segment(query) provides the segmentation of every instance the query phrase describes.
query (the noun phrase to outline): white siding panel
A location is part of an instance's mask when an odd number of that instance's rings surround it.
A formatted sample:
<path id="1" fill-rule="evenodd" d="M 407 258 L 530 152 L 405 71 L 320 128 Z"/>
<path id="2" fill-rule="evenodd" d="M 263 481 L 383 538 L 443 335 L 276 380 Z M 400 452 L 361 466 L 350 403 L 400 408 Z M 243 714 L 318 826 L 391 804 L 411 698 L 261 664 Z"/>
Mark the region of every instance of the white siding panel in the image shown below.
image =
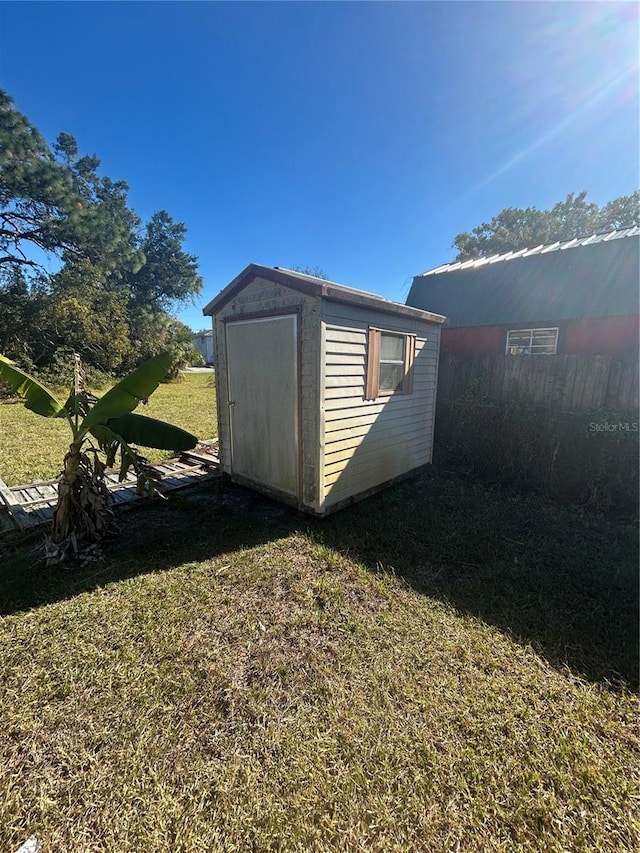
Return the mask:
<path id="1" fill-rule="evenodd" d="M 406 474 L 431 462 L 431 455 L 430 450 L 407 458 L 406 468 L 399 470 L 395 459 L 390 465 L 386 464 L 382 453 L 378 453 L 377 476 L 372 484 L 371 468 L 358 471 L 352 468 L 347 468 L 332 482 L 325 482 L 325 505 L 328 507 L 342 500 L 369 490 L 377 485 L 388 482 L 396 477 Z"/>
<path id="2" fill-rule="evenodd" d="M 330 371 L 338 372 L 342 366 L 352 366 L 357 365 L 363 367 L 365 360 L 364 350 L 353 354 L 344 354 L 333 351 L 329 351 L 325 349 L 325 350 L 330 356 L 330 363 L 326 363 L 327 375 L 330 375 Z"/>
<path id="3" fill-rule="evenodd" d="M 364 394 L 365 386 L 365 377 L 362 371 L 355 373 L 351 373 L 340 376 L 325 376 L 325 389 L 331 389 L 338 390 L 342 388 L 359 387 Z"/>
<path id="4" fill-rule="evenodd" d="M 325 460 L 326 471 L 337 463 L 340 463 L 354 455 L 355 449 L 365 444 L 368 450 L 376 450 L 383 445 L 386 446 L 392 437 L 386 431 L 372 439 L 365 434 L 358 436 L 350 436 L 331 444 L 331 453 L 327 454 Z M 403 440 L 410 442 L 417 442 L 424 439 L 424 424 L 417 424 L 415 428 L 411 432 L 403 433 Z"/>
<path id="5" fill-rule="evenodd" d="M 365 402 L 365 378 L 362 374 L 356 375 L 351 374 L 340 377 L 327 376 L 325 386 L 327 399 L 336 399 L 340 397 L 353 398 L 360 396 L 360 402 Z M 414 376 L 412 397 L 415 392 L 435 390 L 436 378 L 435 372 L 429 374 Z M 387 395 L 387 400 L 392 397 L 397 402 L 403 395 L 397 395 Z"/>
<path id="6" fill-rule="evenodd" d="M 367 401 L 363 399 L 362 387 L 360 388 L 358 396 L 356 397 L 346 395 L 338 399 L 327 399 L 325 405 L 328 420 L 333 415 L 339 417 L 340 410 L 355 409 L 362 410 L 363 413 L 376 411 L 380 412 L 387 406 L 391 407 L 398 410 L 403 409 L 409 412 L 418 407 L 414 400 L 415 394 L 409 395 L 392 395 L 384 397 L 380 397 L 374 401 Z M 355 416 L 354 412 L 349 416 Z"/>
<path id="7" fill-rule="evenodd" d="M 361 403 L 364 399 L 365 387 L 361 380 L 352 385 L 348 385 L 344 384 L 338 387 L 332 387 L 327 384 L 325 391 L 325 400 L 355 400 Z"/>
<path id="8" fill-rule="evenodd" d="M 327 381 L 326 383 L 327 387 L 339 384 L 339 380 L 346 376 L 357 376 L 364 379 L 366 374 L 362 359 L 360 361 L 353 363 L 327 365 L 326 373 L 325 373 Z"/>
<path id="9" fill-rule="evenodd" d="M 347 341 L 342 342 L 338 341 L 326 342 L 326 354 L 333 356 L 334 354 L 346 356 L 350 356 L 354 361 L 362 363 L 365 359 L 366 352 L 366 348 L 364 344 L 359 344 Z"/>
<path id="10" fill-rule="evenodd" d="M 364 347 L 366 346 L 366 330 L 358 331 L 337 329 L 328 325 L 326 335 L 327 348 L 330 349 L 332 343 L 347 343 Z"/>
<path id="11" fill-rule="evenodd" d="M 324 455 L 323 478 L 325 507 L 372 488 L 430 462 L 440 330 L 438 325 L 340 304 L 326 302 L 322 305 L 326 339 L 324 393 Z M 415 334 L 416 342 L 412 394 L 381 397 L 374 401 L 365 401 L 367 342 L 369 325 L 379 328 Z"/>
<path id="12" fill-rule="evenodd" d="M 366 477 L 371 468 L 378 468 L 380 464 L 380 456 L 384 454 L 385 446 L 381 445 L 361 454 L 360 459 L 361 464 L 359 468 L 350 467 L 346 469 L 342 463 L 338 462 L 325 466 L 325 485 L 330 485 L 344 477 L 354 479 L 358 476 Z M 403 470 L 396 470 L 396 474 L 391 474 L 385 479 L 390 479 L 415 467 L 414 463 L 416 458 L 424 458 L 428 456 L 430 441 L 423 436 L 421 445 L 416 444 L 411 457 L 407 457 L 407 467 Z M 398 460 L 393 460 L 394 467 Z"/>
<path id="13" fill-rule="evenodd" d="M 378 428 L 381 428 L 379 414 L 368 414 L 350 418 L 341 418 L 327 422 L 325 432 L 327 441 L 332 443 L 342 440 L 337 436 L 332 433 L 341 433 L 345 436 L 362 435 L 370 430 L 374 422 L 378 422 Z M 433 406 L 429 406 L 416 415 L 412 420 L 418 423 L 427 423 L 433 420 Z M 392 412 L 386 419 L 387 424 L 394 421 L 407 422 L 406 412 Z"/>

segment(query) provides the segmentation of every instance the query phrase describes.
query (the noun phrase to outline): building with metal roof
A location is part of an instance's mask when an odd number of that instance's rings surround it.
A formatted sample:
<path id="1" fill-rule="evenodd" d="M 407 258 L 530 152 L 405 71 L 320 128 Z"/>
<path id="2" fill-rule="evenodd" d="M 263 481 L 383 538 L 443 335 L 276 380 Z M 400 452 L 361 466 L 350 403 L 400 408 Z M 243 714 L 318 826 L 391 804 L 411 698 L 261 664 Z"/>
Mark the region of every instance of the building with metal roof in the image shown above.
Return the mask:
<path id="1" fill-rule="evenodd" d="M 640 273 L 640 227 L 633 227 L 491 256 L 445 264 L 415 277 L 406 304 L 418 308 L 428 304 L 431 311 L 446 315 L 450 319 L 442 331 L 442 349 L 460 352 L 530 354 L 598 354 L 620 356 L 630 352 L 637 353 Z"/>

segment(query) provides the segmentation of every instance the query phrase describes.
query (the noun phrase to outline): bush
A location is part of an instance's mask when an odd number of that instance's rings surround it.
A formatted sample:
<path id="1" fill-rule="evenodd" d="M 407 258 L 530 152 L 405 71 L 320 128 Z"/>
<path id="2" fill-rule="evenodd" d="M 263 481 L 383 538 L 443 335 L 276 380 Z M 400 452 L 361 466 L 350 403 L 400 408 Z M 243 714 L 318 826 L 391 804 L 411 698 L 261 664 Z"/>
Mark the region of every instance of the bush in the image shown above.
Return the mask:
<path id="1" fill-rule="evenodd" d="M 33 374 L 39 381 L 48 386 L 67 392 L 74 384 L 74 352 L 67 348 L 57 348 L 48 364 L 37 367 L 33 370 Z M 99 390 L 114 382 L 114 377 L 101 371 L 94 367 L 83 362 L 82 367 L 86 386 L 94 390 Z"/>
<path id="2" fill-rule="evenodd" d="M 605 409 L 568 413 L 539 406 L 482 404 L 461 401 L 438 403 L 434 449 L 436 462 L 463 470 L 469 475 L 489 485 L 506 485 L 518 491 L 543 493 L 558 500 L 634 518 L 638 515 L 638 489 L 639 429 L 637 412 L 615 412 Z"/>

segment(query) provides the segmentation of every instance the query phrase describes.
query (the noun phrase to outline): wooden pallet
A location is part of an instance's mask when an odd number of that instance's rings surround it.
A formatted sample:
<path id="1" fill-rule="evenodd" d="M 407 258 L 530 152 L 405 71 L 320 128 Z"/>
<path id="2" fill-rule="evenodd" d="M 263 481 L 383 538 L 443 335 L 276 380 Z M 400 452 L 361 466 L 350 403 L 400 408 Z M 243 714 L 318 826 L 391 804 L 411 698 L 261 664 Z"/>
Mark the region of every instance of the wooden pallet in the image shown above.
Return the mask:
<path id="1" fill-rule="evenodd" d="M 0 478 L 0 533 L 9 530 L 23 530 L 52 521 L 57 498 L 57 479 L 33 482 L 25 485 L 9 486 Z M 220 475 L 220 468 L 216 442 L 202 442 L 194 451 L 184 452 L 179 457 L 153 464 L 153 468 L 161 476 L 158 490 L 161 494 L 192 486 Z M 115 507 L 146 499 L 137 494 L 137 479 L 130 471 L 121 483 L 115 470 L 106 474 L 107 485 L 113 496 Z"/>

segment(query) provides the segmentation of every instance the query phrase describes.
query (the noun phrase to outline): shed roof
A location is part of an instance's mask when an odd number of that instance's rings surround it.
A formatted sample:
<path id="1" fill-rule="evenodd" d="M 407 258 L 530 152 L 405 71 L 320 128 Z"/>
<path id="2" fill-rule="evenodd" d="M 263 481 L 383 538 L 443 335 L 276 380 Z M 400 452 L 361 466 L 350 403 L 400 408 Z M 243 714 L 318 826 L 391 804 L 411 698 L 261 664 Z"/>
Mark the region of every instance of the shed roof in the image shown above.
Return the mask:
<path id="1" fill-rule="evenodd" d="M 386 313 L 398 315 L 433 323 L 444 323 L 446 317 L 418 307 L 414 307 L 389 300 L 377 295 L 295 271 L 276 267 L 271 267 L 254 264 L 250 264 L 211 301 L 202 309 L 205 315 L 214 315 L 248 284 L 255 278 L 260 277 L 298 291 L 327 299 L 331 301 L 344 303 Z"/>
<path id="2" fill-rule="evenodd" d="M 418 307 L 428 303 L 432 309 L 450 316 L 450 326 L 474 326 L 615 316 L 638 314 L 640 227 L 634 227 L 492 256 L 442 265 L 415 277 L 406 304 Z"/>

